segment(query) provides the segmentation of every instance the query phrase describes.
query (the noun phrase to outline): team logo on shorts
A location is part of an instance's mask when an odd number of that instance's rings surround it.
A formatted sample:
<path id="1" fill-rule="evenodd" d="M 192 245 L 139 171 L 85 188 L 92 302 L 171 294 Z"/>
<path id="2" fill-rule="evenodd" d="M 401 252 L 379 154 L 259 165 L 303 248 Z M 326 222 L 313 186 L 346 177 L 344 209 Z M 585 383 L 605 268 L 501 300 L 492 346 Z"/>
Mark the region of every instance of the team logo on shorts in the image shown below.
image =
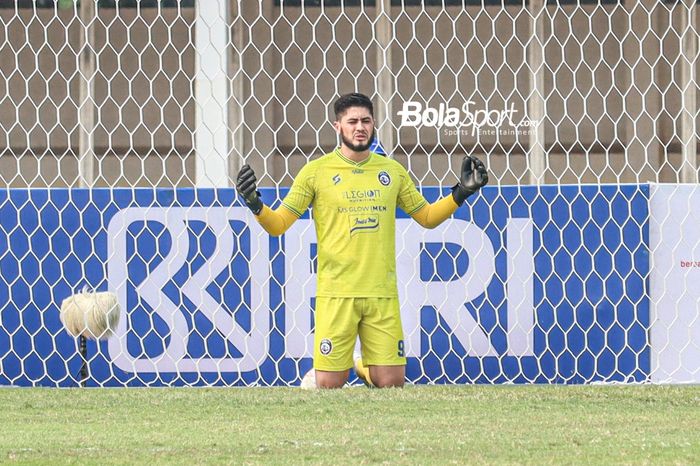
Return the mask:
<path id="1" fill-rule="evenodd" d="M 378 175 L 378 179 L 380 183 L 384 186 L 388 186 L 391 182 L 391 179 L 389 175 L 386 171 L 380 171 Z"/>
<path id="2" fill-rule="evenodd" d="M 330 339 L 325 338 L 321 340 L 320 345 L 320 351 L 322 355 L 327 355 L 331 353 L 332 349 L 332 343 Z"/>

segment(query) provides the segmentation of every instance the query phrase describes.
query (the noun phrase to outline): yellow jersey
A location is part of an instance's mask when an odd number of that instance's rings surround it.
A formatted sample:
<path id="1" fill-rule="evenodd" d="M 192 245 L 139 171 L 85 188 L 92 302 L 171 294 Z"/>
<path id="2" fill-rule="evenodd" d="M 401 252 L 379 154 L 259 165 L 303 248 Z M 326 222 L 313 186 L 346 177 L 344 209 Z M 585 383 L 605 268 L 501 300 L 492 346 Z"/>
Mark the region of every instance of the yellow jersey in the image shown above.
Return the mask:
<path id="1" fill-rule="evenodd" d="M 299 218 L 310 205 L 317 235 L 317 297 L 398 297 L 396 278 L 395 225 L 396 206 L 411 215 L 428 203 L 418 190 L 403 166 L 394 160 L 372 153 L 364 161 L 357 163 L 343 156 L 338 149 L 304 165 L 281 204 Z"/>

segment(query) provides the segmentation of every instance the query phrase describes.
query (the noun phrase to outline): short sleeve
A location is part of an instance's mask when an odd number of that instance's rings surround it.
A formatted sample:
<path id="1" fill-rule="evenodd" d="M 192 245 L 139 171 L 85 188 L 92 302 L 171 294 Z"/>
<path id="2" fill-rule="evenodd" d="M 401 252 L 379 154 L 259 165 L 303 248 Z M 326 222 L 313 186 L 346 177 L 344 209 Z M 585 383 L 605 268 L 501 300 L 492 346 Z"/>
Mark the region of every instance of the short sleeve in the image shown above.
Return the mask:
<path id="1" fill-rule="evenodd" d="M 397 205 L 405 212 L 409 215 L 411 215 L 426 205 L 427 202 L 423 195 L 419 192 L 410 176 L 403 166 L 399 165 L 400 176 L 401 182 L 399 196 L 398 195 Z"/>
<path id="2" fill-rule="evenodd" d="M 302 216 L 314 199 L 315 195 L 315 171 L 314 164 L 310 163 L 302 168 L 296 177 L 288 193 L 282 201 L 282 205 L 299 217 Z"/>

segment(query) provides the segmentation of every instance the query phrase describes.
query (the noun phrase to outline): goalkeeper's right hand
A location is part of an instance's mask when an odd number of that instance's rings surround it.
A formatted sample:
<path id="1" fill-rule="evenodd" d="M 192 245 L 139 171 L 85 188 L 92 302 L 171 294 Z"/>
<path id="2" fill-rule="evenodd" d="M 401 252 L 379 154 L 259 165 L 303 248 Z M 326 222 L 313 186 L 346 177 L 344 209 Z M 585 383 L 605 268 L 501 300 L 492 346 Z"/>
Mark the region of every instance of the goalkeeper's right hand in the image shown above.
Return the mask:
<path id="1" fill-rule="evenodd" d="M 260 194 L 257 190 L 255 173 L 249 165 L 245 164 L 242 167 L 237 177 L 236 188 L 238 192 L 244 199 L 245 203 L 255 215 L 259 215 L 263 208 L 263 203 L 260 198 Z"/>

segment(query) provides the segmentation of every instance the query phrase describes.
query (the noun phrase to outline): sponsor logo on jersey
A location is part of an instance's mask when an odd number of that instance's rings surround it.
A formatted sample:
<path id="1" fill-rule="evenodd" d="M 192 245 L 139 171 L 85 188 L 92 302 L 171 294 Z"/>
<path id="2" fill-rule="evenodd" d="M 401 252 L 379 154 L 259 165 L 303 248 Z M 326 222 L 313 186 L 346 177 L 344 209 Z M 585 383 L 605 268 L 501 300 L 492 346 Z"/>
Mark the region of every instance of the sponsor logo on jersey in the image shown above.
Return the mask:
<path id="1" fill-rule="evenodd" d="M 325 338 L 321 340 L 320 344 L 319 349 L 322 355 L 329 355 L 332 351 L 333 347 L 331 339 Z"/>
<path id="2" fill-rule="evenodd" d="M 388 186 L 391 182 L 391 178 L 387 172 L 385 171 L 380 171 L 378 175 L 378 179 L 380 183 L 384 186 Z"/>
<path id="3" fill-rule="evenodd" d="M 332 180 L 334 184 L 335 185 L 339 184 L 341 180 L 341 178 L 339 174 L 336 174 L 332 179 Z"/>
<path id="4" fill-rule="evenodd" d="M 377 231 L 379 228 L 379 218 L 375 215 L 354 215 L 350 217 L 350 235 L 352 236 L 358 233 L 361 233 Z"/>
<path id="5" fill-rule="evenodd" d="M 357 168 L 352 170 L 352 174 L 363 174 L 364 172 L 364 170 L 363 169 L 359 169 Z"/>
<path id="6" fill-rule="evenodd" d="M 388 207 L 381 205 L 377 206 L 376 204 L 371 206 L 361 206 L 339 207 L 337 209 L 338 213 L 352 213 L 373 212 L 386 212 Z"/>
<path id="7" fill-rule="evenodd" d="M 381 198 L 381 191 L 378 189 L 370 189 L 366 190 L 350 190 L 344 191 L 342 195 L 344 199 L 351 201 L 351 202 L 365 200 L 376 200 Z"/>

